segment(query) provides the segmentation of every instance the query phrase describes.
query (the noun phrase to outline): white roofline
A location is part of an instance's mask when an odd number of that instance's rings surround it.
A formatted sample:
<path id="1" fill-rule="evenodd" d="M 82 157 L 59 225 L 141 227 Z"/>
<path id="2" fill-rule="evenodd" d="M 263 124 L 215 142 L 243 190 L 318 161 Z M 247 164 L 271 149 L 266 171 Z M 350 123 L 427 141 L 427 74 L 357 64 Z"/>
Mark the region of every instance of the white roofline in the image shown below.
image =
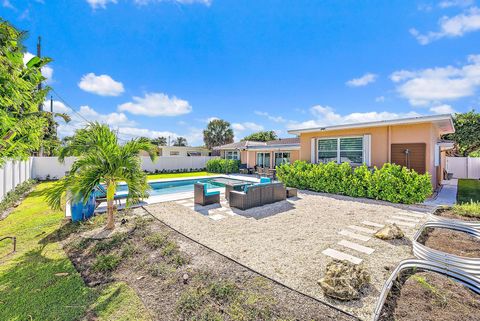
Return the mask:
<path id="1" fill-rule="evenodd" d="M 348 124 L 320 127 L 300 129 L 290 130 L 287 132 L 290 134 L 298 135 L 302 133 L 325 131 L 358 128 L 373 127 L 377 127 L 393 125 L 410 124 L 430 122 L 449 120 L 453 129 L 454 129 L 453 120 L 451 114 L 444 114 L 440 115 L 424 116 L 397 119 L 367 122 Z"/>

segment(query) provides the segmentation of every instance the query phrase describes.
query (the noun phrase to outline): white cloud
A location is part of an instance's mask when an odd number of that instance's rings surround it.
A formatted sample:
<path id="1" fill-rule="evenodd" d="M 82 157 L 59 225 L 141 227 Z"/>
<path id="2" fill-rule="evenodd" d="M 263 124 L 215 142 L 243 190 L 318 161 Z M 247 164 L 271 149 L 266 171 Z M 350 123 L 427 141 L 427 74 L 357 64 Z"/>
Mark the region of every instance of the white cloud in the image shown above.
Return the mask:
<path id="1" fill-rule="evenodd" d="M 97 76 L 93 73 L 88 73 L 82 77 L 78 85 L 82 90 L 102 96 L 118 96 L 124 92 L 124 88 L 122 83 L 114 80 L 110 76 L 105 74 Z"/>
<path id="2" fill-rule="evenodd" d="M 3 0 L 2 2 L 2 6 L 9 9 L 15 9 L 15 8 L 11 3 L 9 0 Z"/>
<path id="3" fill-rule="evenodd" d="M 41 68 L 41 72 L 42 74 L 46 79 L 46 83 L 51 83 L 53 80 L 53 72 L 54 72 L 53 68 L 47 65 Z M 29 52 L 26 52 L 23 57 L 23 61 L 25 65 L 34 57 L 36 56 Z"/>
<path id="4" fill-rule="evenodd" d="M 474 95 L 477 87 L 480 87 L 480 55 L 470 55 L 466 64 L 460 67 L 449 66 L 432 68 L 414 71 L 403 70 L 392 73 L 390 79 L 397 84 L 397 90 L 401 96 L 409 100 L 412 105 L 427 105 L 433 102 L 440 102 L 444 100 L 453 100 Z"/>
<path id="5" fill-rule="evenodd" d="M 144 97 L 133 97 L 133 102 L 128 102 L 118 106 L 118 111 L 127 111 L 135 115 L 158 116 L 176 116 L 191 113 L 192 108 L 188 101 L 180 99 L 174 96 L 173 95 L 170 99 L 168 95 L 161 93 L 146 93 Z"/>
<path id="6" fill-rule="evenodd" d="M 480 30 L 480 9 L 477 7 L 472 7 L 465 12 L 452 17 L 444 16 L 438 22 L 440 31 L 431 31 L 423 34 L 414 28 L 410 29 L 410 33 L 415 37 L 420 44 L 425 45 L 436 40 L 447 37 L 449 38 L 460 37 L 467 33 Z"/>
<path id="7" fill-rule="evenodd" d="M 250 131 L 260 131 L 264 129 L 265 128 L 261 125 L 251 122 L 245 122 L 241 123 L 233 123 L 232 126 L 233 129 L 238 132 L 249 130 Z"/>
<path id="8" fill-rule="evenodd" d="M 444 0 L 446 1 L 442 1 L 437 5 L 441 8 L 459 7 L 466 7 L 470 6 L 474 4 L 474 1 L 472 0 Z"/>
<path id="9" fill-rule="evenodd" d="M 438 114 L 452 114 L 456 112 L 456 111 L 452 106 L 445 104 L 442 105 L 434 106 L 429 109 L 432 112 Z"/>
<path id="10" fill-rule="evenodd" d="M 372 73 L 367 73 L 362 76 L 361 77 L 352 79 L 346 82 L 346 85 L 352 87 L 359 87 L 369 85 L 367 84 L 375 82 L 377 75 Z"/>
<path id="11" fill-rule="evenodd" d="M 257 115 L 266 117 L 268 119 L 274 122 L 279 123 L 283 123 L 287 121 L 286 119 L 281 116 L 275 116 L 271 115 L 267 112 L 257 111 L 253 112 Z"/>
<path id="12" fill-rule="evenodd" d="M 337 114 L 334 109 L 328 106 L 317 105 L 310 108 L 310 112 L 314 117 L 314 119 L 302 122 L 290 122 L 287 126 L 288 129 L 294 129 L 314 127 L 319 127 L 340 124 L 356 123 L 376 121 L 395 119 L 399 118 L 420 116 L 420 114 L 413 112 L 404 113 L 380 112 L 351 113 L 346 115 Z"/>
<path id="13" fill-rule="evenodd" d="M 94 10 L 100 8 L 105 9 L 108 3 L 116 4 L 117 2 L 117 0 L 86 0 L 87 2 Z"/>
<path id="14" fill-rule="evenodd" d="M 385 101 L 385 97 L 383 96 L 379 96 L 375 98 L 375 101 L 379 103 L 381 103 Z"/>

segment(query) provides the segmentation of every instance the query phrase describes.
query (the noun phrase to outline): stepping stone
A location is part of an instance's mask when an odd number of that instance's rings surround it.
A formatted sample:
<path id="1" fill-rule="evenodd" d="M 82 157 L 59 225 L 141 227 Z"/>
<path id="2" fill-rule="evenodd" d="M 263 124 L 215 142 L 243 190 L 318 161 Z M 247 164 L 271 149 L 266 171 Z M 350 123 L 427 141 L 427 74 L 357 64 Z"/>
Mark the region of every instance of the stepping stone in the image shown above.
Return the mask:
<path id="1" fill-rule="evenodd" d="M 346 240 L 341 240 L 338 244 L 357 251 L 360 252 L 370 255 L 371 254 L 375 251 L 373 248 L 368 247 Z"/>
<path id="2" fill-rule="evenodd" d="M 399 216 L 392 216 L 392 218 L 401 220 L 409 222 L 416 222 L 416 223 L 420 222 L 420 220 L 412 218 Z"/>
<path id="3" fill-rule="evenodd" d="M 414 227 L 415 227 L 416 224 L 414 223 L 407 222 L 395 220 L 385 220 L 389 223 L 394 223 L 401 226 Z"/>
<path id="4" fill-rule="evenodd" d="M 208 218 L 213 219 L 211 220 L 217 221 L 225 218 L 226 217 L 220 214 L 215 214 L 213 215 L 209 215 Z"/>
<path id="5" fill-rule="evenodd" d="M 362 224 L 370 226 L 375 227 L 381 228 L 385 226 L 384 224 L 380 224 L 368 221 L 362 221 Z"/>
<path id="6" fill-rule="evenodd" d="M 362 261 L 362 259 L 330 248 L 326 249 L 327 250 L 322 251 L 323 254 L 331 257 L 338 260 L 347 260 L 353 263 L 354 264 L 360 264 Z"/>
<path id="7" fill-rule="evenodd" d="M 400 215 L 419 218 L 423 218 L 426 216 L 423 214 L 416 213 L 402 212 L 398 212 L 394 214 L 399 215 Z"/>
<path id="8" fill-rule="evenodd" d="M 183 203 L 191 202 L 188 200 L 182 199 L 184 200 L 179 200 L 175 202 L 178 203 L 180 204 Z"/>
<path id="9" fill-rule="evenodd" d="M 354 239 L 356 239 L 362 241 L 366 241 L 370 240 L 370 237 L 358 234 L 355 233 L 347 230 L 342 230 L 339 232 L 337 232 L 341 235 L 350 237 Z"/>
<path id="10" fill-rule="evenodd" d="M 219 208 L 215 211 L 228 211 L 229 209 L 230 208 L 222 207 L 220 208 Z"/>
<path id="11" fill-rule="evenodd" d="M 237 214 L 230 210 L 224 213 L 231 216 L 236 216 Z"/>
<path id="12" fill-rule="evenodd" d="M 361 227 L 353 225 L 349 225 L 348 228 L 358 231 L 366 233 L 370 233 L 371 234 L 376 233 L 376 230 L 369 229 L 364 227 Z"/>

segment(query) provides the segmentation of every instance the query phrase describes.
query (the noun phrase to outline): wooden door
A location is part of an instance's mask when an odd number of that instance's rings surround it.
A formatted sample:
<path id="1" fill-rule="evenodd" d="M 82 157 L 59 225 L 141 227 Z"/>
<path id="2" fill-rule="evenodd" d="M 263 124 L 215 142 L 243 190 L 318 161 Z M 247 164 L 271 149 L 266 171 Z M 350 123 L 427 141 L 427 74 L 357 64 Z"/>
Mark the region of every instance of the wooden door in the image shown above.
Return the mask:
<path id="1" fill-rule="evenodd" d="M 417 173 L 424 174 L 426 170 L 426 143 L 408 143 L 406 144 L 391 144 L 391 162 L 399 165 L 404 166 L 410 169 L 414 169 Z"/>

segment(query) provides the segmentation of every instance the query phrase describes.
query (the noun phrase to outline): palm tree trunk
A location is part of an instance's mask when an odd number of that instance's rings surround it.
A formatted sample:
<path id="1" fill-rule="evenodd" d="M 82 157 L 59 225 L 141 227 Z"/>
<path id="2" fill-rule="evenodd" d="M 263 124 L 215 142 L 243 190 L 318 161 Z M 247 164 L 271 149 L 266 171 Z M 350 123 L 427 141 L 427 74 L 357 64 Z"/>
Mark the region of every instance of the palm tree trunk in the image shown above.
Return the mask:
<path id="1" fill-rule="evenodd" d="M 114 182 L 108 181 L 107 182 L 107 196 L 106 194 L 107 200 L 107 224 L 106 229 L 108 230 L 112 230 L 115 228 L 114 213 L 114 199 L 115 191 L 116 187 Z"/>

